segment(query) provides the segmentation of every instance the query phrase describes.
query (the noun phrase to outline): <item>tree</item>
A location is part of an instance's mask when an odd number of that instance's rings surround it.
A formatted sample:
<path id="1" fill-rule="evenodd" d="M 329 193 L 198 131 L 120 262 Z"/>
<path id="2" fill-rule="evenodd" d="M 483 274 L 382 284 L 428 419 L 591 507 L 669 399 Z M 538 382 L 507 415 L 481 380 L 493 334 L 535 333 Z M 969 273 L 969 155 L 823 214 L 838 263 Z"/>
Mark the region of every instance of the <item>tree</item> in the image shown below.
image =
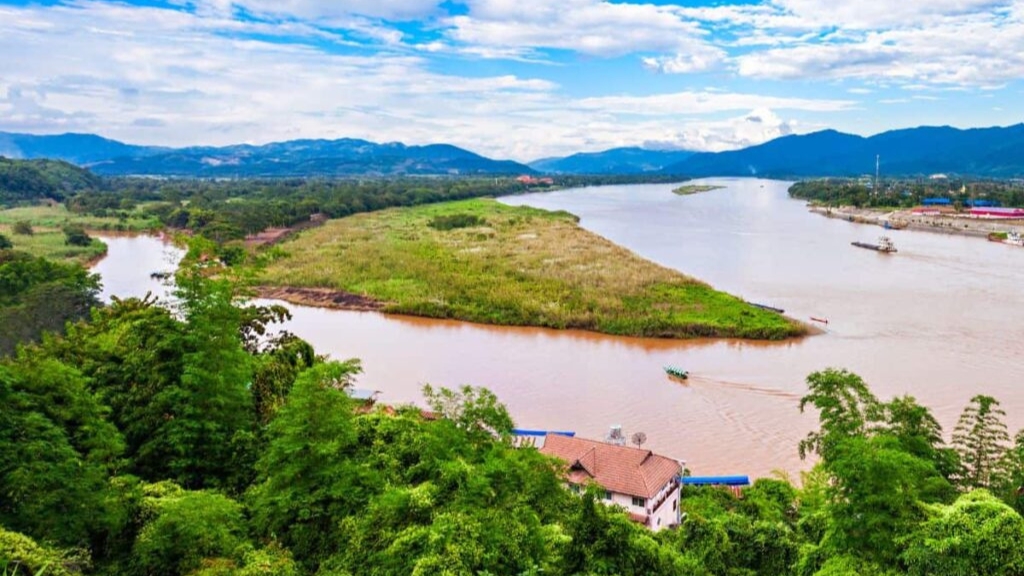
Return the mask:
<path id="1" fill-rule="evenodd" d="M 1005 452 L 1009 439 L 1006 425 L 1003 420 L 1005 414 L 996 398 L 984 395 L 978 395 L 973 397 L 961 415 L 953 432 L 952 443 L 959 454 L 963 468 L 959 481 L 961 488 L 986 488 L 991 485 L 997 472 L 997 467 Z"/>
<path id="2" fill-rule="evenodd" d="M 807 437 L 799 443 L 798 448 L 801 458 L 805 458 L 808 454 L 815 453 L 826 459 L 834 445 L 844 439 L 866 435 L 872 422 L 877 422 L 880 417 L 880 405 L 860 377 L 847 371 L 830 368 L 826 370 L 813 373 L 807 377 L 809 393 L 800 399 L 799 408 L 802 413 L 808 405 L 814 406 L 819 412 L 820 430 L 809 433 Z"/>
<path id="3" fill-rule="evenodd" d="M 204 559 L 231 556 L 239 546 L 245 543 L 246 527 L 241 505 L 225 496 L 203 491 L 191 492 L 160 487 L 157 495 L 148 497 L 146 503 L 148 517 L 134 545 L 134 564 L 139 576 L 158 574 L 171 576 L 189 574 L 201 566 Z"/>
<path id="4" fill-rule="evenodd" d="M 928 409 L 920 404 L 911 396 L 902 396 L 882 405 L 884 416 L 882 431 L 898 439 L 905 450 L 911 454 L 933 462 L 937 470 L 943 477 L 952 482 L 960 469 L 959 455 L 956 450 L 945 446 L 942 428 Z"/>
<path id="5" fill-rule="evenodd" d="M 86 546 L 92 537 L 107 528 L 105 497 L 107 493 L 106 476 L 114 465 L 121 447 L 118 432 L 103 419 L 103 409 L 87 389 L 84 379 L 78 371 L 51 359 L 23 357 L 21 362 L 11 365 L 0 364 L 0 524 L 34 538 L 67 547 Z"/>
<path id="6" fill-rule="evenodd" d="M 884 566 L 893 564 L 898 556 L 897 538 L 909 532 L 924 516 L 919 502 L 936 502 L 949 493 L 949 485 L 935 469 L 933 463 L 906 452 L 896 438 L 885 434 L 869 437 L 855 437 L 838 443 L 824 466 L 832 477 L 827 507 L 828 525 L 823 543 L 827 550 L 854 554 Z"/>
<path id="7" fill-rule="evenodd" d="M 506 436 L 512 432 L 514 424 L 507 410 L 490 390 L 465 385 L 458 392 L 443 387 L 436 390 L 428 384 L 423 386 L 423 394 L 429 407 L 443 417 L 453 422 L 461 429 L 473 435 L 498 436 Z"/>
<path id="8" fill-rule="evenodd" d="M 255 425 L 251 391 L 252 372 L 251 357 L 246 353 L 241 339 L 242 311 L 236 304 L 235 285 L 227 278 L 208 278 L 199 264 L 182 267 L 176 276 L 176 296 L 179 300 L 185 324 L 182 336 L 184 351 L 180 381 L 181 389 L 187 396 L 177 403 L 175 416 L 162 430 L 168 443 L 181 451 L 181 456 L 171 463 L 172 474 L 186 487 L 220 486 L 236 470 L 230 454 L 237 435 L 251 434 Z"/>
<path id="9" fill-rule="evenodd" d="M 929 508 L 930 517 L 906 537 L 906 551 L 901 555 L 910 576 L 955 576 L 973 574 L 991 576 L 1016 576 L 1024 573 L 1024 549 L 1019 545 L 1024 539 L 1024 519 L 1011 508 L 984 490 L 977 490 L 963 495 L 951 506 L 936 505 Z"/>
<path id="10" fill-rule="evenodd" d="M 29 537 L 19 533 L 6 530 L 0 526 L 0 573 L 13 576 L 71 576 L 81 574 L 81 567 L 75 557 L 71 556 L 41 545 Z"/>
<path id="11" fill-rule="evenodd" d="M 993 481 L 991 489 L 995 495 L 1012 507 L 1019 513 L 1024 513 L 1024 429 L 1015 434 L 1013 445 L 1006 452 L 998 465 L 998 473 L 995 481 Z"/>
<path id="12" fill-rule="evenodd" d="M 73 246 L 88 246 L 91 244 L 92 240 L 83 227 L 76 225 L 69 225 L 64 228 L 65 240 L 65 244 Z"/>
<path id="13" fill-rule="evenodd" d="M 0 250 L 7 250 L 13 248 L 13 244 L 7 236 L 0 234 Z"/>
<path id="14" fill-rule="evenodd" d="M 258 482 L 252 493 L 254 519 L 266 535 L 276 535 L 295 555 L 297 560 L 313 570 L 330 555 L 336 542 L 341 539 L 340 520 L 365 504 L 359 485 L 359 465 L 351 459 L 357 440 L 353 419 L 353 403 L 344 390 L 359 369 L 357 361 L 321 363 L 299 374 L 286 401 L 270 424 L 268 431 L 269 445 L 258 463 Z"/>
<path id="15" fill-rule="evenodd" d="M 0 250 L 0 327 L 0 356 L 12 354 L 17 345 L 38 340 L 43 332 L 49 331 L 58 332 L 63 330 L 66 322 L 86 316 L 92 307 L 98 305 L 99 278 L 78 265 L 57 263 L 18 251 Z"/>

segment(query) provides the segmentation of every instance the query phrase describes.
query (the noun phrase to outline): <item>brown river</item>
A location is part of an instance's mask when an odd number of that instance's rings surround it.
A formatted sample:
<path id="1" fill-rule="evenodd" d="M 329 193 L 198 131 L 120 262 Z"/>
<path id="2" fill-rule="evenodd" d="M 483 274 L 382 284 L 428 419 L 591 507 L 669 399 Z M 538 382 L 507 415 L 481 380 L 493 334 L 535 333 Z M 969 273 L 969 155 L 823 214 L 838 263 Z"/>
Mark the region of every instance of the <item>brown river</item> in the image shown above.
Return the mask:
<path id="1" fill-rule="evenodd" d="M 1024 249 L 964 237 L 913 231 L 888 231 L 900 252 L 890 256 L 850 246 L 851 240 L 874 241 L 883 229 L 810 215 L 803 202 L 787 198 L 787 182 L 752 179 L 707 179 L 726 188 L 688 196 L 672 195 L 673 185 L 607 186 L 503 198 L 509 204 L 567 210 L 581 217 L 581 225 L 649 259 L 681 271 L 749 300 L 777 306 L 796 319 L 828 318 L 826 333 L 796 341 L 772 344 L 734 341 L 674 341 L 610 337 L 584 332 L 501 327 L 290 306 L 295 318 L 285 327 L 337 359 L 360 357 L 364 370 L 357 385 L 381 390 L 381 401 L 392 403 L 421 402 L 420 385 L 484 385 L 497 393 L 522 428 L 573 430 L 586 437 L 602 438 L 611 424 L 621 425 L 627 435 L 643 430 L 649 439 L 644 446 L 685 461 L 692 473 L 767 475 L 774 470 L 797 471 L 807 466 L 796 456 L 796 442 L 817 423 L 814 414 L 800 415 L 797 406 L 808 373 L 831 366 L 845 367 L 863 376 L 880 399 L 909 393 L 931 408 L 948 433 L 966 402 L 975 394 L 989 394 L 1003 401 L 1012 433 L 1024 424 Z M 180 253 L 152 237 L 106 239 L 111 252 L 94 270 L 103 276 L 105 297 L 167 292 L 149 272 L 172 269 Z M 669 380 L 662 370 L 669 363 L 692 372 L 686 385 Z"/>

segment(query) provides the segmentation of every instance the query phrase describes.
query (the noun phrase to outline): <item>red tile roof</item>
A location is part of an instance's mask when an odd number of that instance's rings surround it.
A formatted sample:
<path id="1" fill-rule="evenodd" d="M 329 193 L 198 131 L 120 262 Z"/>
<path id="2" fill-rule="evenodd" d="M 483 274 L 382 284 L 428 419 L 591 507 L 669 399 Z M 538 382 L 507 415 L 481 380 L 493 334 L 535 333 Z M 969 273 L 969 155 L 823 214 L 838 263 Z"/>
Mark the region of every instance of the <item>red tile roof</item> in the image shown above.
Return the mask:
<path id="1" fill-rule="evenodd" d="M 582 484 L 592 480 L 609 491 L 651 499 L 673 478 L 681 474 L 682 468 L 679 462 L 670 458 L 654 454 L 650 450 L 614 445 L 592 440 L 549 434 L 546 438 L 540 452 L 564 461 L 569 465 L 567 478 L 570 483 Z"/>

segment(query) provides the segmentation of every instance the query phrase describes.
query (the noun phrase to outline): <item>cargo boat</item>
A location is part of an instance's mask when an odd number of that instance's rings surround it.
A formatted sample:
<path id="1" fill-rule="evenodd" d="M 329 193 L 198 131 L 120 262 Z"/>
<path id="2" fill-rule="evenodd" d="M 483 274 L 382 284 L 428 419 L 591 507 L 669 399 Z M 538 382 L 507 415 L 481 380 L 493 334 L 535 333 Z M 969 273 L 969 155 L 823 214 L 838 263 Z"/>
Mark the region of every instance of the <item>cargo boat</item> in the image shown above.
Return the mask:
<path id="1" fill-rule="evenodd" d="M 1005 233 L 1005 235 L 996 233 L 989 234 L 988 239 L 994 242 L 1020 247 L 1024 247 L 1024 237 L 1017 233 L 1012 231 Z"/>
<path id="2" fill-rule="evenodd" d="M 884 236 L 879 238 L 878 244 L 874 244 L 862 242 L 853 242 L 850 244 L 856 247 L 874 250 L 883 253 L 896 253 L 897 249 L 890 238 Z"/>

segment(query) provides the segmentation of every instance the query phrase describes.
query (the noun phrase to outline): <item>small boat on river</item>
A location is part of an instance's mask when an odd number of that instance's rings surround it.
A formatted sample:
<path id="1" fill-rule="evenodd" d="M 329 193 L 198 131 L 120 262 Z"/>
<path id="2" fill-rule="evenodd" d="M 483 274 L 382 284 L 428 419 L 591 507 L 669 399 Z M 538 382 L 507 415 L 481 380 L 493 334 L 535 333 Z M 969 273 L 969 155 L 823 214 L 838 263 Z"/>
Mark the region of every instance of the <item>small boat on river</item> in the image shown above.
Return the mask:
<path id="1" fill-rule="evenodd" d="M 163 280 L 167 279 L 173 274 L 170 272 L 161 271 L 151 272 L 150 276 L 152 279 L 156 279 Z"/>
<path id="2" fill-rule="evenodd" d="M 672 366 L 665 366 L 664 369 L 667 374 L 671 377 L 680 379 L 684 380 L 688 379 L 688 371 Z"/>
<path id="3" fill-rule="evenodd" d="M 784 314 L 785 310 L 775 307 L 763 304 L 756 303 L 752 302 L 746 302 L 755 307 L 774 312 L 781 314 Z"/>
<path id="4" fill-rule="evenodd" d="M 856 247 L 874 250 L 883 253 L 896 253 L 897 249 L 892 241 L 889 237 L 881 236 L 877 244 L 874 244 L 862 242 L 853 242 L 850 244 Z"/>

